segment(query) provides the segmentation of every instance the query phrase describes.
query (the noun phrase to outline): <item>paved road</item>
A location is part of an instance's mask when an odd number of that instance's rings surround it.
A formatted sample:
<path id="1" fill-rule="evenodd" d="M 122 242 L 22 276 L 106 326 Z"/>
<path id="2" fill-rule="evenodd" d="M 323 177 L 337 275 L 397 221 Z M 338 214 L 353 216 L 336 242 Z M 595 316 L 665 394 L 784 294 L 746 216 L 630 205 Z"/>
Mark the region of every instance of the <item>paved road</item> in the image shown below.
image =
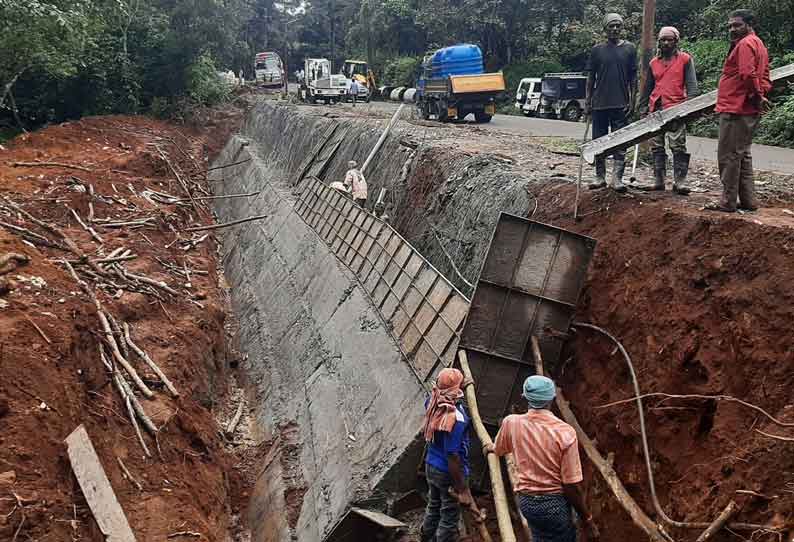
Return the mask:
<path id="1" fill-rule="evenodd" d="M 482 128 L 520 135 L 537 136 L 567 137 L 582 140 L 585 123 L 575 123 L 563 121 L 506 115 L 496 115 L 489 124 L 478 125 Z M 762 171 L 768 171 L 794 175 L 794 150 L 755 144 L 753 148 L 753 162 L 756 169 Z M 695 159 L 716 161 L 717 139 L 689 136 L 688 141 L 688 149 Z M 371 102 L 372 107 L 386 112 L 395 110 L 398 104 L 387 102 Z"/>
<path id="2" fill-rule="evenodd" d="M 544 119 L 528 118 L 506 115 L 496 115 L 486 127 L 502 131 L 525 135 L 569 137 L 579 139 L 583 137 L 584 123 L 575 123 L 563 121 Z M 764 171 L 771 171 L 789 174 L 794 174 L 794 150 L 790 149 L 754 144 L 753 149 L 753 162 L 756 169 Z M 717 139 L 688 136 L 688 151 L 697 159 L 716 161 L 717 157 Z"/>

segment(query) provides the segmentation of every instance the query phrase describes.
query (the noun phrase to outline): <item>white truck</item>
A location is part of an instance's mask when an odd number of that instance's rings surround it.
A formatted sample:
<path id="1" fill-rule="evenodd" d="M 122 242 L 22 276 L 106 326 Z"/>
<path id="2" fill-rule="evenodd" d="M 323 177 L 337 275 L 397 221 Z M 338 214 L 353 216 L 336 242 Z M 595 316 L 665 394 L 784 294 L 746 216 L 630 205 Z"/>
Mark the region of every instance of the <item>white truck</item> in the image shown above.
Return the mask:
<path id="1" fill-rule="evenodd" d="M 276 88 L 281 87 L 284 83 L 284 72 L 282 60 L 276 52 L 260 52 L 255 55 L 254 68 L 256 82 L 260 85 L 265 87 Z"/>
<path id="2" fill-rule="evenodd" d="M 520 82 L 516 94 L 516 98 L 515 107 L 526 116 L 540 116 L 541 108 L 541 90 L 542 78 L 523 78 Z"/>
<path id="3" fill-rule="evenodd" d="M 300 100 L 311 103 L 322 101 L 327 104 L 335 103 L 345 100 L 349 84 L 349 80 L 342 74 L 332 74 L 330 60 L 323 58 L 307 58 L 304 62 L 304 74 L 298 90 Z"/>

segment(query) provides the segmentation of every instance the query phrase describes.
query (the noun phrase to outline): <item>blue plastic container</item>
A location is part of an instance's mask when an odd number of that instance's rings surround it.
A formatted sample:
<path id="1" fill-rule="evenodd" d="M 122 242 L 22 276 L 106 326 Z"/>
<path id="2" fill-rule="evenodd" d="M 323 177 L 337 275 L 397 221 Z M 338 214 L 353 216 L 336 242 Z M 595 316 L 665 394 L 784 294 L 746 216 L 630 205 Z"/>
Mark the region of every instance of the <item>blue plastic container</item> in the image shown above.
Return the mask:
<path id="1" fill-rule="evenodd" d="M 475 75 L 484 73 L 482 52 L 477 45 L 469 44 L 460 44 L 440 49 L 434 53 L 431 59 L 431 77 L 435 78 L 440 77 L 445 77 L 451 75 Z"/>

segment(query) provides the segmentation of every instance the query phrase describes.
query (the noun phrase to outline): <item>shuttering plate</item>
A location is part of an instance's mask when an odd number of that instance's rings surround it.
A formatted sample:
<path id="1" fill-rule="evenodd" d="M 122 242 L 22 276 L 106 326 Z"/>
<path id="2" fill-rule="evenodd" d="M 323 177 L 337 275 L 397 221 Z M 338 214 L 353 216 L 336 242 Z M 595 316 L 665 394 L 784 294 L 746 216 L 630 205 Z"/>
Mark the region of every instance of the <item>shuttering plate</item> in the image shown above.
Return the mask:
<path id="1" fill-rule="evenodd" d="M 567 331 L 572 321 L 596 243 L 594 239 L 545 224 L 501 212 L 483 264 L 460 340 L 460 347 L 466 349 L 474 378 L 478 383 L 478 402 L 483 421 L 495 425 L 519 402 L 523 380 L 535 372 L 531 343 L 532 334 L 538 337 L 544 362 L 552 370 L 558 365 L 563 343 L 547 330 Z"/>

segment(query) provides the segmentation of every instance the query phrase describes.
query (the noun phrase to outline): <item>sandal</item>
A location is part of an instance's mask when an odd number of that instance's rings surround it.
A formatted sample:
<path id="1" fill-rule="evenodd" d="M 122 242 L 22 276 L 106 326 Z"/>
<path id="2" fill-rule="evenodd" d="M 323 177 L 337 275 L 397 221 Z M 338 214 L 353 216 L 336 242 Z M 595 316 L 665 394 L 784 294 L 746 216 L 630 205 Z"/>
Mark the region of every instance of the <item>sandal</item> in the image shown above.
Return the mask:
<path id="1" fill-rule="evenodd" d="M 714 211 L 718 211 L 728 213 L 735 213 L 737 209 L 734 209 L 724 206 L 720 203 L 715 202 L 711 202 L 704 205 L 704 210 Z"/>

